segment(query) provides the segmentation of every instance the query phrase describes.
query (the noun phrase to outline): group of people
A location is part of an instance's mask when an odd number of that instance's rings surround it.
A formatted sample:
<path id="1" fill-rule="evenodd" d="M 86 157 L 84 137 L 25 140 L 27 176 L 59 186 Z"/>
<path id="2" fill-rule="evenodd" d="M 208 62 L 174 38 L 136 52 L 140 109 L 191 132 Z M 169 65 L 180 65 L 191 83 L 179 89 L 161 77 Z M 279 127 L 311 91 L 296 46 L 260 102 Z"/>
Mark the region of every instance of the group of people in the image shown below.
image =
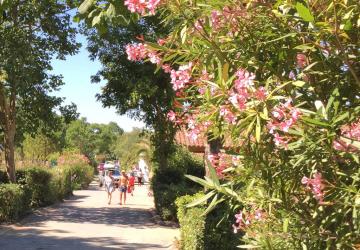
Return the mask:
<path id="1" fill-rule="evenodd" d="M 126 174 L 125 170 L 122 170 L 121 173 L 119 180 L 117 182 L 113 177 L 113 172 L 111 171 L 110 170 L 104 180 L 105 188 L 106 191 L 108 196 L 108 203 L 110 206 L 112 198 L 112 193 L 115 191 L 117 183 L 120 193 L 120 205 L 125 204 L 126 202 L 126 196 L 127 192 L 132 194 L 130 195 L 134 196 L 135 184 L 135 176 L 133 172 L 130 173 L 130 177 L 126 175 Z M 138 181 L 138 185 L 142 186 L 143 176 L 141 168 L 137 175 Z"/>

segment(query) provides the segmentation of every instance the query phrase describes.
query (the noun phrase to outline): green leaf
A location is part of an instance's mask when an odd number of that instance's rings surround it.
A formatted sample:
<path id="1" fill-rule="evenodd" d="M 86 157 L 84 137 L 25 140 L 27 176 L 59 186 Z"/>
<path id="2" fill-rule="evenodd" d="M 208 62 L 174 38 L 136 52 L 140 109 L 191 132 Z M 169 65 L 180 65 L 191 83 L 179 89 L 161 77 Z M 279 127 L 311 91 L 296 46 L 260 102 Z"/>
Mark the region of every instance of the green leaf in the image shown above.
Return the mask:
<path id="1" fill-rule="evenodd" d="M 84 14 L 87 13 L 89 9 L 93 6 L 94 2 L 94 0 L 86 0 L 79 6 L 78 10 L 80 14 Z"/>
<path id="2" fill-rule="evenodd" d="M 297 12 L 301 18 L 305 21 L 309 22 L 313 22 L 314 20 L 314 18 L 309 9 L 300 2 L 297 2 L 296 4 L 296 8 Z"/>
<path id="3" fill-rule="evenodd" d="M 208 161 L 208 167 L 210 175 L 211 180 L 213 181 L 216 187 L 220 187 L 220 183 L 217 175 L 216 172 L 215 168 L 211 165 L 210 161 Z"/>
<path id="4" fill-rule="evenodd" d="M 196 200 L 195 200 L 185 206 L 188 208 L 193 207 L 201 204 L 205 202 L 214 195 L 215 195 L 215 191 L 213 190 L 211 191 L 205 195 Z"/>
<path id="5" fill-rule="evenodd" d="M 94 27 L 101 22 L 102 14 L 103 14 L 101 11 L 101 13 L 93 18 L 92 22 L 92 26 Z"/>
<path id="6" fill-rule="evenodd" d="M 195 176 L 189 175 L 185 175 L 185 177 L 203 186 L 211 189 L 214 188 L 214 185 L 210 183 L 205 180 Z"/>
<path id="7" fill-rule="evenodd" d="M 303 81 L 297 80 L 299 81 L 296 81 L 292 82 L 292 86 L 293 85 L 297 87 L 303 87 L 306 83 Z"/>
<path id="8" fill-rule="evenodd" d="M 329 125 L 329 124 L 326 123 L 315 119 L 312 119 L 308 117 L 302 117 L 301 120 L 302 120 L 309 124 L 316 125 L 327 128 L 331 127 Z"/>
<path id="9" fill-rule="evenodd" d="M 216 206 L 226 200 L 224 198 L 218 199 L 218 194 L 216 194 L 207 208 L 201 215 L 201 216 L 205 216 L 206 215 L 216 208 Z"/>
<path id="10" fill-rule="evenodd" d="M 259 142 L 260 142 L 261 136 L 261 123 L 260 118 L 261 117 L 257 116 L 256 132 L 256 141 Z"/>
<path id="11" fill-rule="evenodd" d="M 238 248 L 245 249 L 249 249 L 262 248 L 260 246 L 250 245 L 242 245 L 238 246 Z"/>
<path id="12" fill-rule="evenodd" d="M 285 219 L 283 223 L 283 232 L 286 233 L 288 232 L 289 218 L 285 218 Z"/>
<path id="13" fill-rule="evenodd" d="M 303 51 L 307 51 L 308 50 L 312 51 L 316 51 L 315 47 L 314 46 L 310 46 L 306 44 L 301 44 L 303 45 L 299 45 L 293 48 L 295 49 Z"/>
<path id="14" fill-rule="evenodd" d="M 184 44 L 186 40 L 187 36 L 187 31 L 186 33 L 187 29 L 187 26 L 185 25 L 180 32 L 180 35 L 182 44 Z"/>
<path id="15" fill-rule="evenodd" d="M 110 4 L 106 12 L 107 17 L 111 19 L 116 15 L 116 10 L 114 5 L 110 3 Z"/>

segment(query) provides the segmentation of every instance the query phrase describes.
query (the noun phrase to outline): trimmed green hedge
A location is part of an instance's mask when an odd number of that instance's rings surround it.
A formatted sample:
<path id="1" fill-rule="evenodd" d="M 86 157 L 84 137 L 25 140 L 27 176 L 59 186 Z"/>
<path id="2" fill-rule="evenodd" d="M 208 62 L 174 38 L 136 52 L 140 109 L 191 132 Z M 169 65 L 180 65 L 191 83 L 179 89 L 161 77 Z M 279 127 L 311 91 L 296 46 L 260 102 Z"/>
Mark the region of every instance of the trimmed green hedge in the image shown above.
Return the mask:
<path id="1" fill-rule="evenodd" d="M 36 167 L 22 169 L 16 172 L 17 180 L 17 184 L 0 184 L 0 221 L 12 221 L 17 219 L 31 208 L 35 208 L 52 204 L 58 201 L 60 201 L 72 194 L 73 190 L 87 187 L 92 180 L 93 176 L 93 167 L 86 165 L 78 165 L 74 166 L 64 166 L 51 169 Z M 0 171 L 0 176 L 6 176 Z M 8 182 L 7 177 L 4 181 Z"/>
<path id="2" fill-rule="evenodd" d="M 28 210 L 28 206 L 27 198 L 25 194 L 24 189 L 18 184 L 0 184 L 0 221 L 12 221 L 18 219 L 22 215 Z"/>
<path id="3" fill-rule="evenodd" d="M 192 196 L 187 195 L 177 198 L 176 203 L 178 209 L 177 214 L 179 220 L 181 237 L 180 245 L 180 249 L 185 250 L 205 250 L 205 244 L 204 240 L 205 236 L 205 217 L 201 215 L 205 211 L 203 207 L 186 208 L 185 206 L 202 195 L 197 194 Z"/>
<path id="4" fill-rule="evenodd" d="M 198 193 L 192 196 L 188 195 L 180 197 L 176 200 L 181 235 L 180 248 L 182 250 L 206 250 L 221 249 L 232 250 L 238 249 L 237 246 L 241 244 L 239 236 L 233 233 L 232 227 L 233 219 L 233 215 L 229 213 L 230 209 L 225 205 L 220 205 L 206 216 L 202 216 L 206 209 L 206 205 L 187 208 L 186 205 L 204 195 L 202 193 Z"/>

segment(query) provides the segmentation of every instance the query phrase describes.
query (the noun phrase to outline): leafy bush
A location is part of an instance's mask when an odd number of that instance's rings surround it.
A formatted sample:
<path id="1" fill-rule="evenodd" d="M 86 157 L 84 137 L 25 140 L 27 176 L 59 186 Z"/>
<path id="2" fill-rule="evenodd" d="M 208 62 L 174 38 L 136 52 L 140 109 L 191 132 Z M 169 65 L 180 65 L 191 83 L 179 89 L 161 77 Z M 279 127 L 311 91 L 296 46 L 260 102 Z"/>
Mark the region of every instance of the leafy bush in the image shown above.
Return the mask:
<path id="1" fill-rule="evenodd" d="M 72 193 L 71 173 L 69 168 L 63 167 L 57 167 L 51 170 L 52 175 L 51 184 L 50 182 L 52 195 L 56 197 L 57 200 L 62 200 L 67 197 L 71 195 Z"/>
<path id="2" fill-rule="evenodd" d="M 205 216 L 201 216 L 205 210 L 205 208 L 200 206 L 191 208 L 186 208 L 186 205 L 190 203 L 199 197 L 198 193 L 197 195 L 192 196 L 188 195 L 182 196 L 176 199 L 177 215 L 179 220 L 181 237 L 180 245 L 180 249 L 185 250 L 205 250 Z"/>
<path id="3" fill-rule="evenodd" d="M 36 167 L 30 168 L 24 170 L 25 175 L 18 178 L 18 183 L 23 184 L 24 190 L 30 194 L 30 207 L 39 207 L 48 205 L 54 203 L 56 200 L 52 192 L 50 184 L 52 176 L 50 171 L 43 168 Z"/>
<path id="4" fill-rule="evenodd" d="M 12 221 L 18 219 L 22 215 L 28 210 L 27 201 L 26 203 L 27 198 L 24 189 L 18 184 L 0 184 L 0 221 Z"/>
<path id="5" fill-rule="evenodd" d="M 152 179 L 152 185 L 154 192 L 155 207 L 160 216 L 165 220 L 177 220 L 177 217 L 175 201 L 178 197 L 188 194 L 193 194 L 199 191 L 200 186 L 184 178 L 184 174 L 192 174 L 200 177 L 204 176 L 204 168 L 201 162 L 193 157 L 187 150 L 180 147 L 178 147 L 173 155 L 168 160 L 168 167 L 164 169 L 158 169 L 156 170 Z"/>
<path id="6" fill-rule="evenodd" d="M 86 188 L 90 183 L 93 179 L 94 172 L 94 168 L 89 165 L 82 164 L 80 165 L 73 165 L 69 167 L 67 167 L 70 172 L 71 175 L 72 189 L 75 190 L 82 188 Z"/>
<path id="7" fill-rule="evenodd" d="M 202 205 L 188 208 L 185 206 L 205 195 L 201 192 L 191 196 L 187 195 L 177 198 L 176 202 L 177 208 L 177 213 L 179 220 L 181 236 L 181 240 L 180 244 L 182 250 L 200 250 L 225 249 L 229 250 L 236 249 L 240 242 L 239 237 L 231 231 L 232 225 L 231 220 L 223 220 L 225 214 L 228 218 L 233 216 L 230 208 L 226 205 L 219 206 L 206 215 L 203 215 L 206 210 L 206 206 Z"/>

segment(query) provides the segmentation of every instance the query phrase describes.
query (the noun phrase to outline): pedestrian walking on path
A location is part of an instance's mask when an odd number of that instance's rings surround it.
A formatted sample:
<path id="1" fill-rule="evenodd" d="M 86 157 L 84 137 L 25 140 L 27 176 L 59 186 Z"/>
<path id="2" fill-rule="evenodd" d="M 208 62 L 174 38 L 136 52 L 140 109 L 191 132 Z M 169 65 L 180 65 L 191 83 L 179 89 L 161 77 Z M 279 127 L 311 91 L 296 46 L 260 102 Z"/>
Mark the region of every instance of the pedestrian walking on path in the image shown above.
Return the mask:
<path id="1" fill-rule="evenodd" d="M 120 205 L 124 204 L 125 206 L 126 200 L 126 195 L 128 183 L 128 176 L 126 174 L 125 170 L 123 170 L 122 169 L 121 174 L 118 184 L 119 184 L 120 198 Z M 124 197 L 123 204 L 122 201 L 122 197 Z"/>
<path id="2" fill-rule="evenodd" d="M 138 185 L 141 186 L 142 185 L 143 173 L 141 169 L 140 169 L 138 173 L 138 177 L 137 175 L 138 179 Z"/>
<path id="3" fill-rule="evenodd" d="M 108 203 L 110 206 L 112 198 L 112 194 L 115 190 L 114 183 L 114 179 L 112 175 L 112 171 L 109 171 L 107 177 L 106 175 L 104 181 L 105 185 L 105 189 L 107 193 L 108 197 Z"/>
<path id="4" fill-rule="evenodd" d="M 130 192 L 128 192 L 132 194 L 130 195 L 133 196 L 134 189 L 135 183 L 135 178 L 134 173 L 132 173 L 130 174 L 129 183 L 129 187 L 128 187 Z"/>

